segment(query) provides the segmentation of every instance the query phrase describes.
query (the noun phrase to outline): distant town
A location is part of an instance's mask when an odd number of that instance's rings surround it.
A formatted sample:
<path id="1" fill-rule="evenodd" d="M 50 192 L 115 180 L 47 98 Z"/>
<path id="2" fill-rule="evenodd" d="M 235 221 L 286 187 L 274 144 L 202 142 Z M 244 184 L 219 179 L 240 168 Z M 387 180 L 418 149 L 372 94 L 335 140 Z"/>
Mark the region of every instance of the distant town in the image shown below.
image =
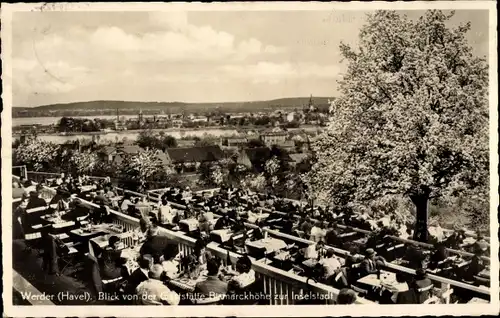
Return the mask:
<path id="1" fill-rule="evenodd" d="M 212 128 L 227 129 L 241 128 L 247 131 L 279 127 L 285 129 L 304 127 L 325 127 L 329 120 L 329 115 L 332 110 L 331 102 L 316 104 L 312 95 L 306 103 L 295 107 L 275 108 L 274 110 L 237 112 L 224 111 L 219 107 L 201 112 L 191 112 L 171 113 L 164 110 L 141 109 L 131 110 L 116 109 L 114 115 L 109 115 L 109 109 L 106 116 L 93 115 L 93 111 L 87 112 L 85 117 L 78 111 L 72 112 L 68 110 L 54 110 L 47 112 L 57 119 L 55 123 L 49 123 L 39 119 L 21 116 L 25 123 L 16 125 L 14 120 L 13 135 L 51 134 L 68 135 L 117 132 L 142 130 L 185 129 Z M 29 113 L 35 118 L 38 114 L 36 110 L 27 110 L 23 111 L 17 110 L 17 115 Z M 57 118 L 61 112 L 68 114 Z"/>

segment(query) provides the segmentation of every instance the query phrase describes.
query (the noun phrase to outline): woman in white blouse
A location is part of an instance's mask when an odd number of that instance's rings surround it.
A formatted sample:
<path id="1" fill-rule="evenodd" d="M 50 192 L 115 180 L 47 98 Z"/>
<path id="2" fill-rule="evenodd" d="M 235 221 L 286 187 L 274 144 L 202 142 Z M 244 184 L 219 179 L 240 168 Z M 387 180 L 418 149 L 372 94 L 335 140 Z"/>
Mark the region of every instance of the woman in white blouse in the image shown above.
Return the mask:
<path id="1" fill-rule="evenodd" d="M 240 288 L 244 288 L 251 284 L 255 282 L 255 271 L 251 268 L 252 264 L 248 256 L 244 256 L 239 258 L 236 264 L 236 271 L 228 271 L 229 274 L 234 274 L 235 276 L 230 280 L 230 285 L 235 285 Z"/>
<path id="2" fill-rule="evenodd" d="M 166 278 L 173 279 L 179 277 L 179 260 L 180 256 L 179 249 L 177 245 L 170 245 L 163 251 L 163 258 L 162 265 Z"/>

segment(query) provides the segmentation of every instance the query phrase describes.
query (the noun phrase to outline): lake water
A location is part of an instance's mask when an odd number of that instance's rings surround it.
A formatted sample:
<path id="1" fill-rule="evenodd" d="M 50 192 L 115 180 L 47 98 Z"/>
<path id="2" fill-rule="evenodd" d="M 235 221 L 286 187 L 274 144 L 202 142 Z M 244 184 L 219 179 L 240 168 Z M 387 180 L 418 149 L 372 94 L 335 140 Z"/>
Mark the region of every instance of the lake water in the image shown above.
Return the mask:
<path id="1" fill-rule="evenodd" d="M 55 135 L 38 135 L 38 138 L 42 140 L 60 144 L 70 141 L 82 140 L 86 139 L 90 140 L 94 137 L 100 142 L 104 142 L 111 141 L 111 142 L 136 140 L 139 134 L 138 130 L 133 132 L 119 132 L 121 133 L 114 132 L 92 135 L 71 135 L 67 136 Z M 175 130 L 169 131 L 165 130 L 165 134 L 172 136 L 178 139 L 185 137 L 198 137 L 202 138 L 206 136 L 219 137 L 236 135 L 239 133 L 235 130 L 225 129 L 206 129 L 201 130 Z M 20 136 L 13 136 L 17 140 Z"/>
<path id="2" fill-rule="evenodd" d="M 21 117 L 19 118 L 12 118 L 12 126 L 28 125 L 32 125 L 36 124 L 47 125 L 57 124 L 62 117 Z M 117 116 L 109 115 L 98 115 L 96 116 L 70 116 L 76 118 L 85 118 L 93 120 L 97 118 L 102 119 L 111 120 L 115 120 Z M 137 118 L 137 115 L 120 115 L 120 118 L 130 119 L 131 118 Z M 147 115 L 143 117 L 148 117 Z"/>

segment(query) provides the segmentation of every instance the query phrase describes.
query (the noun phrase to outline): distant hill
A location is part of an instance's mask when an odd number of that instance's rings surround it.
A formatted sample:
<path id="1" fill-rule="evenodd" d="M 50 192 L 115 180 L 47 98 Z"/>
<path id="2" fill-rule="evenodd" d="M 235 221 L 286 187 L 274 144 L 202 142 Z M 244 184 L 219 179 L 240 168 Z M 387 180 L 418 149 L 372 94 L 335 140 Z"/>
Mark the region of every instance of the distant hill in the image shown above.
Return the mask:
<path id="1" fill-rule="evenodd" d="M 264 101 L 242 102 L 202 103 L 166 102 L 142 102 L 120 101 L 97 101 L 79 102 L 63 104 L 53 104 L 34 107 L 30 108 L 26 107 L 13 107 L 13 117 L 36 116 L 49 116 L 54 113 L 96 113 L 94 112 L 114 114 L 118 110 L 122 114 L 129 113 L 137 113 L 141 108 L 144 113 L 156 113 L 160 112 L 177 113 L 185 111 L 190 112 L 205 112 L 217 109 L 228 112 L 271 111 L 275 109 L 288 108 L 301 108 L 309 104 L 309 97 L 298 97 L 294 98 L 286 98 Z M 313 104 L 319 107 L 323 107 L 328 105 L 328 99 L 333 99 L 333 97 L 313 97 Z"/>

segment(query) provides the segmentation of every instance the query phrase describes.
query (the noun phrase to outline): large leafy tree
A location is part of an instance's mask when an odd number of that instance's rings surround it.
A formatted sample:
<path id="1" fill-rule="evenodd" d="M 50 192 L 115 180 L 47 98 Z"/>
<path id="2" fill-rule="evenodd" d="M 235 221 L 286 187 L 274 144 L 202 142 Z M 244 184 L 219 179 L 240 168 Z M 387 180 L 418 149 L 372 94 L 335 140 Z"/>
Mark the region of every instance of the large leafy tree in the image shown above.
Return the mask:
<path id="1" fill-rule="evenodd" d="M 82 174 L 91 174 L 99 167 L 100 161 L 97 152 L 85 151 L 82 152 L 78 151 L 74 151 L 71 156 L 70 160 L 73 166 L 77 173 Z"/>
<path id="2" fill-rule="evenodd" d="M 132 181 L 136 181 L 140 183 L 144 186 L 147 181 L 153 179 L 155 175 L 161 174 L 166 172 L 170 173 L 174 172 L 173 171 L 170 166 L 165 166 L 162 162 L 158 155 L 160 150 L 154 149 L 150 149 L 139 152 L 138 154 L 124 157 L 120 173 L 125 176 Z"/>
<path id="3" fill-rule="evenodd" d="M 448 27 L 448 21 L 454 15 L 433 10 L 427 12 L 417 20 L 412 20 L 393 11 L 379 11 L 368 16 L 366 25 L 360 31 L 358 49 L 341 43 L 341 52 L 348 65 L 347 71 L 340 83 L 341 96 L 333 103 L 335 120 L 325 132 L 315 139 L 312 147 L 318 158 L 307 178 L 310 192 L 325 193 L 331 203 L 344 206 L 357 202 L 366 202 L 392 194 L 408 196 L 416 207 L 417 215 L 416 240 L 426 240 L 427 213 L 429 199 L 441 196 L 456 196 L 465 191 L 482 187 L 487 197 L 488 174 L 488 66 L 485 59 L 473 56 L 472 48 L 467 43 L 466 34 L 470 29 L 470 22 L 456 27 Z"/>
<path id="4" fill-rule="evenodd" d="M 59 146 L 55 144 L 50 142 L 46 142 L 37 138 L 28 138 L 25 142 L 20 144 L 14 151 L 15 158 L 18 163 L 26 165 L 30 171 L 32 169 L 36 171 L 51 171 L 54 167 L 55 160 L 58 155 L 59 150 Z"/>

